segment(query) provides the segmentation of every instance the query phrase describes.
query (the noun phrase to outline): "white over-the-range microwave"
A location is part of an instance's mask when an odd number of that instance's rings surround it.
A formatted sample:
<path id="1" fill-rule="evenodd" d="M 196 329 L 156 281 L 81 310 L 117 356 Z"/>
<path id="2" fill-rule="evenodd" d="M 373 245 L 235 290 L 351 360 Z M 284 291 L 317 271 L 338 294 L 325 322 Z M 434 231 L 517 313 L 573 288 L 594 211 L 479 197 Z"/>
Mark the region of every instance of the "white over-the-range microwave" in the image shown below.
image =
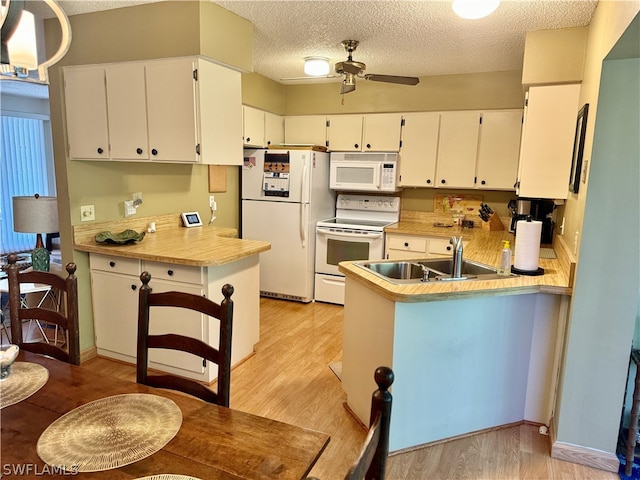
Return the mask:
<path id="1" fill-rule="evenodd" d="M 397 175 L 398 153 L 368 152 L 331 152 L 330 157 L 330 188 L 334 190 L 371 192 L 395 192 L 399 190 L 397 184 Z"/>

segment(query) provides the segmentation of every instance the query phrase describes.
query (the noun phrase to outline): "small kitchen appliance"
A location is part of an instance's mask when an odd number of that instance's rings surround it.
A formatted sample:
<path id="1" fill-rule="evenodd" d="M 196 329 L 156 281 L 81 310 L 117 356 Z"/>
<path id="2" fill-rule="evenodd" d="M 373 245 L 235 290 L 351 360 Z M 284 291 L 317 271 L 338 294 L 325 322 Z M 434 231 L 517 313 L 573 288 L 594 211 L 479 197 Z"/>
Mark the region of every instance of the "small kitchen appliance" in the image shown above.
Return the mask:
<path id="1" fill-rule="evenodd" d="M 397 180 L 397 153 L 365 152 L 331 152 L 330 157 L 330 188 L 333 190 L 359 192 L 388 193 L 398 191 Z"/>
<path id="2" fill-rule="evenodd" d="M 336 203 L 336 217 L 318 221 L 316 228 L 315 295 L 315 300 L 343 305 L 345 278 L 338 268 L 339 261 L 382 260 L 384 256 L 384 227 L 399 221 L 400 211 L 400 197 L 353 194 L 339 194 Z"/>
<path id="3" fill-rule="evenodd" d="M 314 286 L 315 230 L 317 221 L 335 213 L 335 193 L 329 189 L 329 153 L 298 149 L 284 150 L 246 149 L 244 153 L 244 162 L 242 170 L 242 238 L 266 241 L 271 244 L 271 249 L 260 254 L 260 292 L 262 296 L 275 297 L 307 303 L 313 300 Z"/>
<path id="4" fill-rule="evenodd" d="M 509 231 L 512 233 L 517 233 L 517 223 L 522 220 L 527 220 L 529 216 L 533 220 L 542 222 L 541 241 L 542 244 L 551 244 L 553 240 L 553 235 L 555 223 L 553 216 L 555 205 L 554 201 L 550 199 L 511 199 L 508 204 L 508 208 L 511 214 L 511 219 Z"/>

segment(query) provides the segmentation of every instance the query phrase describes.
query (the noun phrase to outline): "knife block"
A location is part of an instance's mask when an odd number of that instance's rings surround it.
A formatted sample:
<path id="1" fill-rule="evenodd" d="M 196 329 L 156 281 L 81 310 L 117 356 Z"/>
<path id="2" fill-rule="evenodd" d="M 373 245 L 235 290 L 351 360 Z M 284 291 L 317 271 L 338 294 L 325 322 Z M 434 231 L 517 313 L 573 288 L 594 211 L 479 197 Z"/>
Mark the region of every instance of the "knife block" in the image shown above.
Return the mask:
<path id="1" fill-rule="evenodd" d="M 483 230 L 496 231 L 501 231 L 505 229 L 503 224 L 498 215 L 494 213 L 489 218 L 488 222 L 481 222 L 481 226 Z"/>

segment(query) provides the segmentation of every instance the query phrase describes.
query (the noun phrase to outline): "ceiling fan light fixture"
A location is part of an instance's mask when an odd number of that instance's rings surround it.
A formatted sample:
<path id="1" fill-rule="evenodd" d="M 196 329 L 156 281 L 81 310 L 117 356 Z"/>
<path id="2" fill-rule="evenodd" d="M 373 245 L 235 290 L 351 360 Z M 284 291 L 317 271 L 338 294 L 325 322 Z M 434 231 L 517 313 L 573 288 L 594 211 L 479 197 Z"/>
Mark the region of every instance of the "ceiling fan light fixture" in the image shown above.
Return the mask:
<path id="1" fill-rule="evenodd" d="M 453 11 L 459 16 L 466 19 L 477 19 L 485 17 L 494 12 L 498 7 L 500 3 L 500 0 L 453 0 L 452 5 Z"/>
<path id="2" fill-rule="evenodd" d="M 312 76 L 324 76 L 328 75 L 330 70 L 329 59 L 325 57 L 314 56 L 304 57 L 304 74 Z"/>

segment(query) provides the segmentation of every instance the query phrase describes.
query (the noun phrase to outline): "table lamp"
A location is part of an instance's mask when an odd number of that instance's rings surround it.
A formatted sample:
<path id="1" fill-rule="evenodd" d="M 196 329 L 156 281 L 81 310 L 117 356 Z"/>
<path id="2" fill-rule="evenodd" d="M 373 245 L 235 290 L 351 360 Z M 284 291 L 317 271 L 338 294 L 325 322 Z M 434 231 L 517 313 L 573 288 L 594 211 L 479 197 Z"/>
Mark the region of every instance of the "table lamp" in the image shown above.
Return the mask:
<path id="1" fill-rule="evenodd" d="M 42 196 L 36 194 L 33 196 L 25 196 L 13 197 L 13 223 L 15 232 L 28 233 L 37 233 L 35 248 L 32 253 L 32 266 L 34 270 L 41 271 L 49 271 L 50 263 L 50 253 L 45 247 L 42 238 L 42 233 L 55 233 L 59 231 L 58 220 L 57 197 Z"/>

